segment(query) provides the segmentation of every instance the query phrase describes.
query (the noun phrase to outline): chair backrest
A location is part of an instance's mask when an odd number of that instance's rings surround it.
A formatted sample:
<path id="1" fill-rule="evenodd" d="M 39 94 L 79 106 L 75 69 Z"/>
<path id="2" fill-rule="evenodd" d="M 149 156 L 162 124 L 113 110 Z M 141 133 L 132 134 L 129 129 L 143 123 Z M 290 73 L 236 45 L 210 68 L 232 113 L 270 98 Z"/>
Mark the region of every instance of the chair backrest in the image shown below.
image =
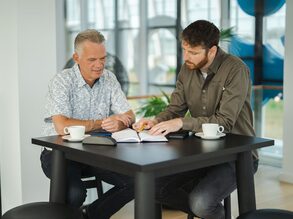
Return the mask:
<path id="1" fill-rule="evenodd" d="M 97 193 L 98 197 L 101 197 L 103 195 L 103 191 L 102 180 L 97 177 L 89 177 L 87 178 L 82 178 L 82 182 L 83 181 L 86 188 L 86 189 L 95 188 L 97 189 Z"/>

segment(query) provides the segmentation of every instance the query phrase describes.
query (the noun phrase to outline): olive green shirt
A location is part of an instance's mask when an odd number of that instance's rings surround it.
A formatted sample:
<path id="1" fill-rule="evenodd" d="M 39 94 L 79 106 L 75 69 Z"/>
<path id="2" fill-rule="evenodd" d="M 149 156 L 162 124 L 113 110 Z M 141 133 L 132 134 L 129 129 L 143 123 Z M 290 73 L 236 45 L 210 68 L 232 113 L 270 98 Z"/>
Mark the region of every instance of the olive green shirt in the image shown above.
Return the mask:
<path id="1" fill-rule="evenodd" d="M 185 64 L 183 64 L 176 83 L 176 87 L 171 96 L 171 100 L 170 104 L 165 111 L 159 114 L 156 118 L 159 122 L 181 117 L 183 121 L 183 129 L 198 132 L 202 131 L 201 127 L 203 123 L 217 123 L 223 126 L 226 133 L 231 133 L 251 136 L 255 135 L 253 127 L 253 116 L 250 103 L 251 91 L 251 83 L 249 69 L 240 59 L 224 52 L 222 49 L 218 48 L 216 56 L 214 60 L 208 69 L 207 76 L 205 80 L 200 70 L 189 70 Z M 183 118 L 188 109 L 192 117 L 187 117 Z"/>

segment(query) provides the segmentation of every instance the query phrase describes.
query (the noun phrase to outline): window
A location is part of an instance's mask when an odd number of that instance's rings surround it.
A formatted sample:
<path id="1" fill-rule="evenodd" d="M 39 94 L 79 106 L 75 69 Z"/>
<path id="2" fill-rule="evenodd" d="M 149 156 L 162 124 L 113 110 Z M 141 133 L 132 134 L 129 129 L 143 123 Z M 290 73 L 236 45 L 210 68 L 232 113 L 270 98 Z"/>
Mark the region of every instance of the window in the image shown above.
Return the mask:
<path id="1" fill-rule="evenodd" d="M 160 94 L 161 90 L 170 93 L 174 88 L 178 69 L 182 60 L 180 44 L 177 39 L 182 29 L 192 22 L 199 19 L 205 19 L 211 21 L 220 28 L 224 18 L 229 20 L 228 25 L 233 27 L 237 36 L 242 38 L 246 42 L 252 44 L 254 43 L 255 20 L 254 16 L 250 16 L 239 7 L 238 0 L 223 1 L 219 0 L 125 0 L 90 0 L 86 1 L 78 0 L 66 0 L 66 19 L 67 41 L 67 50 L 68 58 L 71 57 L 73 50 L 73 41 L 77 33 L 81 30 L 87 28 L 94 28 L 99 30 L 105 35 L 107 51 L 113 55 L 117 56 L 123 65 L 127 72 L 127 76 L 130 84 L 127 96 L 131 96 Z M 261 124 L 258 129 L 260 130 L 262 136 L 276 139 L 279 146 L 265 149 L 261 154 L 269 154 L 278 158 L 282 149 L 282 120 L 279 118 L 282 113 L 282 100 L 276 102 L 276 96 L 283 96 L 277 92 L 275 96 L 271 96 L 269 101 L 263 104 L 263 99 L 255 109 L 255 115 Z M 263 33 L 263 44 L 268 44 L 282 57 L 284 52 L 285 10 L 286 6 L 284 5 L 277 12 L 264 18 Z M 226 2 L 226 8 L 230 8 L 230 15 L 225 14 L 221 18 L 221 3 Z M 278 129 L 278 133 L 274 131 Z"/>
<path id="2" fill-rule="evenodd" d="M 219 26 L 220 20 L 220 0 L 210 0 L 206 1 L 196 0 L 182 0 L 179 8 L 177 6 L 178 0 L 90 0 L 86 1 L 76 0 L 66 0 L 66 16 L 67 38 L 68 46 L 67 50 L 68 58 L 71 57 L 73 50 L 73 41 L 76 35 L 80 30 L 88 28 L 94 28 L 99 30 L 105 35 L 107 51 L 113 55 L 118 57 L 127 71 L 130 84 L 128 95 L 160 94 L 161 89 L 169 93 L 174 89 L 176 78 L 176 71 L 178 73 L 181 63 L 177 69 L 178 62 L 177 56 L 181 57 L 180 45 L 177 40 L 182 27 L 187 25 L 197 19 L 207 19 Z M 178 27 L 177 20 L 179 9 L 182 13 L 181 20 Z M 146 17 L 141 16 L 143 11 L 147 9 Z M 146 36 L 142 35 L 142 29 L 146 30 Z M 147 46 L 142 47 L 146 41 Z"/>
<path id="3" fill-rule="evenodd" d="M 283 122 L 282 118 L 283 112 L 282 87 L 282 62 L 284 51 L 283 37 L 285 32 L 285 11 L 286 5 L 284 4 L 281 8 L 274 13 L 263 17 L 263 48 L 267 55 L 263 56 L 263 65 L 262 80 L 263 84 L 273 85 L 260 90 L 254 89 L 254 105 L 255 127 L 257 136 L 271 138 L 275 140 L 275 146 L 266 148 L 260 150 L 260 156 L 262 161 L 278 166 L 281 166 L 282 148 Z M 231 9 L 230 13 L 231 17 L 231 23 L 235 28 L 236 35 L 242 39 L 244 43 L 251 45 L 252 53 L 254 49 L 255 27 L 255 20 L 254 16 L 249 15 L 240 8 L 237 0 L 231 0 Z M 272 62 L 276 63 L 278 66 L 271 65 Z M 247 54 L 247 56 L 253 56 L 253 54 Z M 249 48 L 247 45 L 246 50 L 247 52 Z M 275 2 L 271 1 L 270 4 Z M 280 61 L 276 61 L 277 58 Z"/>
<path id="4" fill-rule="evenodd" d="M 213 22 L 216 26 L 220 27 L 220 15 L 221 13 L 220 8 L 221 1 L 219 0 L 208 0 L 204 1 L 200 0 L 186 0 L 182 1 L 182 26 L 185 27 L 189 24 L 196 20 L 204 19 Z"/>

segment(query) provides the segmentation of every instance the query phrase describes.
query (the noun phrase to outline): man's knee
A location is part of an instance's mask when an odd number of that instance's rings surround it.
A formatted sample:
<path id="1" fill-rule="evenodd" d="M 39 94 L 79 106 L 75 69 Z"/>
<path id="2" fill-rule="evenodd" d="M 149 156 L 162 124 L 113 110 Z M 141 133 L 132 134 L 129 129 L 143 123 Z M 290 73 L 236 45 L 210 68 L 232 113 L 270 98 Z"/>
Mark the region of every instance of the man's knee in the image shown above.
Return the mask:
<path id="1" fill-rule="evenodd" d="M 206 215 L 208 210 L 208 207 L 204 197 L 202 196 L 196 195 L 198 196 L 192 195 L 190 195 L 189 199 L 190 207 L 193 213 L 198 216 L 202 217 Z"/>
<path id="2" fill-rule="evenodd" d="M 219 204 L 221 203 L 216 203 L 215 199 L 212 197 L 211 197 L 206 193 L 191 193 L 191 195 L 189 197 L 189 203 L 191 211 L 196 215 L 202 218 L 222 218 L 223 215 L 224 217 L 224 208 L 219 208 Z M 217 215 L 217 217 L 213 217 L 216 215 Z"/>

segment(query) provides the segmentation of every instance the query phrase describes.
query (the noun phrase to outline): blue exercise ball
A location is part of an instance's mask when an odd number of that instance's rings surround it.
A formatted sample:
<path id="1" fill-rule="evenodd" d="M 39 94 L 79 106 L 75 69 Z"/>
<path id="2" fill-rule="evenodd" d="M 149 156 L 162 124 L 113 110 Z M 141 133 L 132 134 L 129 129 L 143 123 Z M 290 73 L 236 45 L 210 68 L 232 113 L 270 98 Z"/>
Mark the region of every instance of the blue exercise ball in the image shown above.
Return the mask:
<path id="1" fill-rule="evenodd" d="M 279 10 L 284 4 L 285 2 L 285 0 L 264 0 L 264 16 L 267 16 L 272 14 Z M 243 11 L 252 16 L 256 15 L 255 14 L 255 9 L 254 11 L 255 5 L 255 0 L 237 0 L 240 7 Z"/>

